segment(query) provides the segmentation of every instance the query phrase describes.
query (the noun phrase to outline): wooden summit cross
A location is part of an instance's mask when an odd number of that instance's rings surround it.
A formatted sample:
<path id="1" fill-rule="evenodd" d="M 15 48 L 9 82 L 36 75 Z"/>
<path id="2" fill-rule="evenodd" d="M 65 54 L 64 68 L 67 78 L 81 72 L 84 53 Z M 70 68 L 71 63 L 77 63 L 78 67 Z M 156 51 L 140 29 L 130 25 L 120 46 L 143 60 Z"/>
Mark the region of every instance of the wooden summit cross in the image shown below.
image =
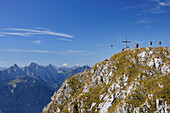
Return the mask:
<path id="1" fill-rule="evenodd" d="M 126 49 L 128 47 L 127 44 L 128 43 L 130 43 L 130 41 L 127 41 L 127 36 L 125 41 L 122 41 L 122 43 L 126 43 Z"/>

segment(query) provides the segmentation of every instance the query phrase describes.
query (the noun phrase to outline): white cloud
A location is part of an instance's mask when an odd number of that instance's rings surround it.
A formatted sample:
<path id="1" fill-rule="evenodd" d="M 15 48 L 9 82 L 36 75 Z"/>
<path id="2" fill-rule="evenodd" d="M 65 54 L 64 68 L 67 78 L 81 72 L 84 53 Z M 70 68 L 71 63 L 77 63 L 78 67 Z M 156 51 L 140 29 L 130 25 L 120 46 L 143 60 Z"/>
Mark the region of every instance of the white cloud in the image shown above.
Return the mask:
<path id="1" fill-rule="evenodd" d="M 85 55 L 90 54 L 92 53 L 89 53 L 84 50 L 73 50 L 71 49 L 67 51 L 52 51 L 42 50 L 32 49 L 34 50 L 26 49 L 0 49 L 1 52 L 15 52 L 30 53 L 52 53 L 60 55 L 74 54 L 78 54 L 82 55 L 87 54 Z"/>
<path id="2" fill-rule="evenodd" d="M 144 8 L 148 7 L 148 4 L 135 4 L 137 5 L 130 6 L 126 6 L 125 8 L 126 10 L 139 8 Z"/>
<path id="3" fill-rule="evenodd" d="M 36 29 L 47 30 L 49 29 L 42 27 L 36 27 Z"/>
<path id="4" fill-rule="evenodd" d="M 22 36 L 26 36 L 25 33 L 16 33 L 6 32 L 2 32 L 3 34 L 8 35 L 13 35 Z"/>
<path id="5" fill-rule="evenodd" d="M 165 13 L 167 11 L 163 10 L 162 9 L 160 6 L 157 6 L 151 9 L 151 13 Z"/>
<path id="6" fill-rule="evenodd" d="M 6 35 L 0 34 L 0 36 L 4 36 Z"/>
<path id="7" fill-rule="evenodd" d="M 149 0 L 155 2 L 159 5 L 162 6 L 170 6 L 170 0 Z M 163 1 L 163 2 L 162 3 L 162 1 Z"/>
<path id="8" fill-rule="evenodd" d="M 41 44 L 41 41 L 39 40 L 37 40 L 32 42 L 35 44 Z"/>
<path id="9" fill-rule="evenodd" d="M 33 62 L 35 63 L 39 63 L 38 62 L 34 60 L 32 61 L 31 60 L 31 64 Z"/>
<path id="10" fill-rule="evenodd" d="M 31 50 L 17 49 L 0 49 L 0 51 L 5 52 L 18 52 L 31 53 L 55 53 L 55 51 L 51 51 L 41 50 Z"/>
<path id="11" fill-rule="evenodd" d="M 151 13 L 165 13 L 166 12 L 165 8 L 163 9 L 162 7 L 166 6 L 170 6 L 170 1 L 168 0 L 163 0 L 165 1 L 161 0 L 149 0 L 152 1 L 156 3 L 156 7 L 155 7 L 151 9 Z M 162 1 L 163 1 L 163 2 L 162 3 Z"/>
<path id="12" fill-rule="evenodd" d="M 49 30 L 39 30 L 29 29 L 15 28 L 7 28 L 3 29 L 6 30 L 10 31 L 8 30 L 13 31 L 19 31 L 20 33 L 16 32 L 2 32 L 2 34 L 12 35 L 27 36 L 39 34 L 42 35 L 47 35 L 60 36 L 68 38 L 73 38 L 73 36 L 67 34 L 61 33 L 53 32 Z M 23 33 L 20 32 L 25 32 Z"/>
<path id="13" fill-rule="evenodd" d="M 35 33 L 29 32 L 21 33 L 9 32 L 0 32 L 3 33 L 5 35 L 10 35 L 23 36 L 27 36 L 40 34 L 42 33 Z"/>
<path id="14" fill-rule="evenodd" d="M 63 66 L 68 66 L 68 63 L 64 63 Z"/>
<path id="15" fill-rule="evenodd" d="M 169 6 L 170 6 L 170 0 L 150 0 L 148 1 L 153 3 L 147 4 L 148 3 L 141 4 L 137 4 L 132 6 L 128 6 L 124 8 L 127 10 L 134 9 L 146 8 L 141 10 L 144 10 L 141 12 L 141 11 L 137 13 L 140 13 L 140 15 L 137 14 L 137 16 L 141 16 L 141 14 L 142 12 L 142 15 L 146 13 L 151 13 L 158 14 L 167 12 L 167 9 L 162 7 Z"/>
<path id="16" fill-rule="evenodd" d="M 73 50 L 71 49 L 67 52 L 70 53 L 82 53 L 87 51 L 84 50 Z"/>
<path id="17" fill-rule="evenodd" d="M 58 40 L 67 41 L 72 41 L 74 40 L 62 38 L 58 38 Z"/>
<path id="18" fill-rule="evenodd" d="M 160 1 L 159 5 L 164 6 L 170 6 L 170 1 L 169 3 L 161 2 Z"/>
<path id="19" fill-rule="evenodd" d="M 87 51 L 83 50 L 75 50 L 69 49 L 71 50 L 64 51 L 60 51 L 56 52 L 57 54 L 62 55 L 72 54 L 76 54 L 81 55 L 79 54 L 89 53 Z"/>
<path id="20" fill-rule="evenodd" d="M 77 66 L 81 65 L 77 63 L 76 66 Z"/>
<path id="21" fill-rule="evenodd" d="M 136 23 L 139 24 L 150 24 L 150 20 L 149 22 L 147 19 L 144 19 L 140 20 Z"/>

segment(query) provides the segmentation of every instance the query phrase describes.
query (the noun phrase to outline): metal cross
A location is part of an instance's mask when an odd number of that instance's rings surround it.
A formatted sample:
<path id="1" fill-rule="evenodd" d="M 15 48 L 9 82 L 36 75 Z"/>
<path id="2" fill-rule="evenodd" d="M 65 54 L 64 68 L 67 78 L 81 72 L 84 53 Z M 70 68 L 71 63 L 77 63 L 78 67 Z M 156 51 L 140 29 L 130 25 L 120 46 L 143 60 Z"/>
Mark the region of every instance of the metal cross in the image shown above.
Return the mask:
<path id="1" fill-rule="evenodd" d="M 127 43 L 130 43 L 130 41 L 127 41 L 127 36 L 125 41 L 122 41 L 122 43 L 126 43 L 126 49 L 127 47 Z"/>

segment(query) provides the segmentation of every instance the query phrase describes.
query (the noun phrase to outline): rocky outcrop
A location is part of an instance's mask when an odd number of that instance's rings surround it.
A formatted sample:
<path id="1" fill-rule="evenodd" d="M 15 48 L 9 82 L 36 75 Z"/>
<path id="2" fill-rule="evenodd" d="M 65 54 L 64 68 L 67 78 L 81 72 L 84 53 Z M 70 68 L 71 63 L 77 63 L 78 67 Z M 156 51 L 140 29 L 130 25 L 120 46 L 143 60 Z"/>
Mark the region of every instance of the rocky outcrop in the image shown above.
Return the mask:
<path id="1" fill-rule="evenodd" d="M 145 112 L 151 112 L 160 113 L 158 112 L 166 113 L 170 112 L 170 83 L 170 48 L 167 47 L 163 48 L 141 48 L 115 54 L 108 61 L 104 61 L 97 64 L 92 68 L 76 75 L 66 80 L 58 91 L 53 94 L 52 101 L 43 109 L 43 113 L 70 113 L 83 112 L 112 113 L 127 113 L 132 112 L 136 113 Z"/>

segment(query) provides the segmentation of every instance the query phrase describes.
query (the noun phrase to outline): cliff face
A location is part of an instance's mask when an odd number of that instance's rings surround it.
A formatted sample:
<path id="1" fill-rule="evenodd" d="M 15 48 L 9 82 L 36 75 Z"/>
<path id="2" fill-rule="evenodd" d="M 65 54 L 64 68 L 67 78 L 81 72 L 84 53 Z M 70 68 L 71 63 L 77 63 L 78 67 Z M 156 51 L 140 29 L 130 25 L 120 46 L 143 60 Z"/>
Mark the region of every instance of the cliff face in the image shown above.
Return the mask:
<path id="1" fill-rule="evenodd" d="M 52 112 L 61 113 L 68 113 L 84 112 L 115 113 L 121 113 L 132 112 L 136 113 L 143 112 L 170 112 L 170 48 L 165 47 L 163 48 L 143 48 L 131 50 L 127 51 L 123 53 L 118 53 L 112 56 L 110 60 L 101 62 L 97 64 L 92 68 L 82 73 L 73 76 L 65 81 L 59 90 L 51 97 L 52 101 L 43 109 L 43 113 L 54 113 Z"/>

